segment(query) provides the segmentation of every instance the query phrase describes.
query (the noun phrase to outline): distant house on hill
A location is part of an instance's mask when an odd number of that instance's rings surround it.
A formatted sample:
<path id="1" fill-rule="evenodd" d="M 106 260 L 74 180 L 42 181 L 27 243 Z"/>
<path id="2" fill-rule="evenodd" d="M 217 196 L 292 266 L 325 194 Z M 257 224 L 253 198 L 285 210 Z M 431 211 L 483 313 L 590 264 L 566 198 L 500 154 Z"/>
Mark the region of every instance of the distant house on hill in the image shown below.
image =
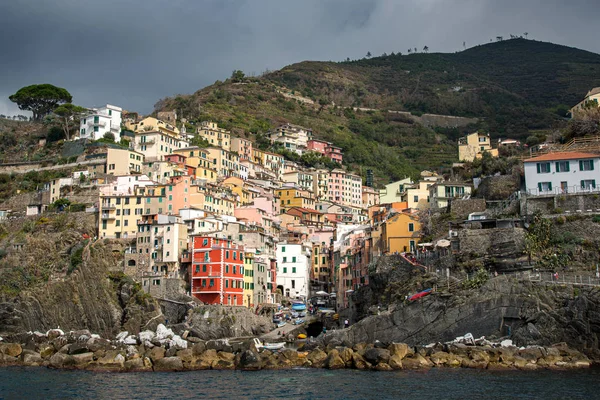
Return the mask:
<path id="1" fill-rule="evenodd" d="M 596 190 L 596 181 L 600 176 L 598 171 L 600 170 L 600 155 L 590 153 L 576 152 L 560 152 L 556 153 L 550 153 L 528 159 L 524 161 L 525 182 L 528 195 L 550 195 L 570 193 L 591 192 Z"/>
<path id="2" fill-rule="evenodd" d="M 576 117 L 578 112 L 582 111 L 583 109 L 588 108 L 592 106 L 598 107 L 600 103 L 600 87 L 595 87 L 588 92 L 582 101 L 581 101 L 576 105 L 570 109 L 571 117 L 574 118 Z"/>
<path id="3" fill-rule="evenodd" d="M 488 152 L 494 157 L 498 157 L 498 150 L 492 148 L 489 135 L 482 134 L 482 133 L 475 132 L 471 134 L 461 138 L 458 141 L 458 145 L 459 161 L 467 161 L 471 162 L 477 158 L 481 158 L 484 152 Z"/>
<path id="4" fill-rule="evenodd" d="M 90 109 L 90 112 L 80 119 L 80 128 L 79 137 L 82 139 L 98 140 L 103 138 L 105 134 L 112 133 L 116 142 L 120 142 L 121 121 L 122 108 L 108 104 L 103 107 Z"/>

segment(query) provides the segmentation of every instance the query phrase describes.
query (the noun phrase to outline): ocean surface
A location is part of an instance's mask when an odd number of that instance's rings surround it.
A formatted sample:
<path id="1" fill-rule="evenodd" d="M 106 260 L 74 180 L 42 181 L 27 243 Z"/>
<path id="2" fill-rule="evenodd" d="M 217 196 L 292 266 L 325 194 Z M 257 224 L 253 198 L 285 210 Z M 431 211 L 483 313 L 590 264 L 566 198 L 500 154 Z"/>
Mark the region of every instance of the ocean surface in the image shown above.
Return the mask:
<path id="1" fill-rule="evenodd" d="M 233 371 L 200 371 L 176 373 L 100 373 L 76 371 L 60 371 L 43 368 L 16 367 L 12 368 L 0 368 L 0 399 L 191 399 L 196 398 L 229 399 L 416 399 L 432 398 L 439 399 L 600 399 L 599 379 L 600 369 L 572 371 L 507 371 L 497 372 L 461 369 L 435 369 L 425 372 L 398 371 L 394 372 L 368 372 L 352 370 L 331 371 L 320 369 L 307 369 L 247 372 Z"/>

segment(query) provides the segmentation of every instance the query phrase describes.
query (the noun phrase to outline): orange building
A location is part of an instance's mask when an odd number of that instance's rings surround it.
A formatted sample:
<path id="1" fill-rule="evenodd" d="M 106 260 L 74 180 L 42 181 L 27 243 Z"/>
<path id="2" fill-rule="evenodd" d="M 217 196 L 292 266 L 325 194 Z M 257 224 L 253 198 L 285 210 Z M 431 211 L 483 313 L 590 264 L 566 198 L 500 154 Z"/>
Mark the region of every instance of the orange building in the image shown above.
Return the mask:
<path id="1" fill-rule="evenodd" d="M 232 244 L 232 240 L 216 238 L 198 235 L 191 235 L 190 244 L 192 255 L 192 266 L 190 276 L 192 295 L 207 304 L 214 304 L 243 306 L 244 252 L 243 246 Z"/>

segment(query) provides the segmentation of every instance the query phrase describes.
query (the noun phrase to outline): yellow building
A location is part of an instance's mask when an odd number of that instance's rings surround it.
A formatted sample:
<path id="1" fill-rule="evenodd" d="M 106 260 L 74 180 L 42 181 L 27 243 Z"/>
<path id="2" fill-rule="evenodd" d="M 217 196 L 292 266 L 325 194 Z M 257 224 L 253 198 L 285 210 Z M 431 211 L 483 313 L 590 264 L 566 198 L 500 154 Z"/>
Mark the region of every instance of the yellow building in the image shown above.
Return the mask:
<path id="1" fill-rule="evenodd" d="M 224 187 L 231 189 L 231 191 L 239 197 L 239 204 L 236 206 L 241 206 L 246 205 L 251 203 L 252 201 L 251 195 L 249 191 L 245 186 L 244 182 L 241 178 L 235 177 L 228 177 L 220 184 Z"/>
<path id="2" fill-rule="evenodd" d="M 243 306 L 251 308 L 255 306 L 254 291 L 254 253 L 246 252 L 244 255 L 244 265 L 243 288 Z"/>
<path id="3" fill-rule="evenodd" d="M 180 154 L 186 157 L 185 164 L 192 167 L 196 168 L 196 173 L 195 175 L 197 179 L 203 179 L 209 182 L 217 182 L 218 173 L 216 169 L 216 164 L 211 157 L 210 152 L 196 146 L 191 146 L 184 148 L 175 150 L 173 154 Z"/>
<path id="4" fill-rule="evenodd" d="M 313 188 L 312 190 L 314 195 L 317 200 L 322 200 L 327 199 L 329 183 L 329 171 L 324 169 L 317 169 L 315 170 L 309 171 L 313 178 L 312 180 L 313 184 Z"/>
<path id="5" fill-rule="evenodd" d="M 466 161 L 471 162 L 477 158 L 480 158 L 484 152 L 489 152 L 494 157 L 498 156 L 498 149 L 492 149 L 490 136 L 476 132 L 459 139 L 458 144 L 459 161 Z"/>
<path id="6" fill-rule="evenodd" d="M 252 151 L 253 157 L 253 162 L 260 165 L 276 174 L 277 178 L 281 178 L 285 170 L 285 161 L 284 157 L 278 154 L 257 149 L 253 147 Z"/>
<path id="7" fill-rule="evenodd" d="M 229 151 L 231 150 L 231 137 L 230 132 L 222 128 L 219 128 L 215 122 L 207 121 L 203 121 L 198 129 L 198 135 L 209 142 L 212 146 L 216 146 L 224 150 Z"/>
<path id="8" fill-rule="evenodd" d="M 164 156 L 171 154 L 178 149 L 188 147 L 188 142 L 180 138 L 178 134 L 170 133 L 159 130 L 136 132 L 134 139 L 134 150 L 135 150 L 145 155 L 146 161 L 160 161 L 164 160 Z"/>
<path id="9" fill-rule="evenodd" d="M 293 207 L 308 208 L 306 209 L 316 210 L 315 200 L 311 192 L 297 188 L 292 187 L 275 189 L 275 196 L 279 198 L 282 213 L 288 210 Z"/>
<path id="10" fill-rule="evenodd" d="M 213 163 L 213 167 L 218 173 L 218 177 L 231 177 L 229 176 L 240 177 L 240 170 L 239 155 L 237 154 L 218 147 L 210 147 L 205 150 L 208 152 L 209 156 Z"/>
<path id="11" fill-rule="evenodd" d="M 596 87 L 589 91 L 586 95 L 583 100 L 576 105 L 570 109 L 571 117 L 576 119 L 577 113 L 585 109 L 593 106 L 598 107 L 600 104 L 600 87 Z"/>
<path id="12" fill-rule="evenodd" d="M 125 122 L 125 127 L 129 130 L 138 133 L 154 131 L 159 131 L 169 135 L 175 136 L 179 136 L 180 132 L 178 128 L 174 125 L 164 121 L 158 119 L 153 117 L 147 117 L 142 120 L 138 122 L 128 121 Z"/>
<path id="13" fill-rule="evenodd" d="M 391 253 L 414 252 L 417 248 L 420 238 L 421 225 L 418 219 L 417 215 L 408 213 L 396 213 L 387 218 L 381 225 L 381 237 L 384 253 Z"/>

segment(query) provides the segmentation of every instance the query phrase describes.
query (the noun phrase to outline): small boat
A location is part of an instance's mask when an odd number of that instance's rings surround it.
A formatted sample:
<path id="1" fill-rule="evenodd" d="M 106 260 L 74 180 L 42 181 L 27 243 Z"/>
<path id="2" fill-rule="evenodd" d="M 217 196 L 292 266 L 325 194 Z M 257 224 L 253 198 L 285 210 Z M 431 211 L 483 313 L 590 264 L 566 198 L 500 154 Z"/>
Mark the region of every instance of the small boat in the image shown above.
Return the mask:
<path id="1" fill-rule="evenodd" d="M 307 335 L 302 333 L 300 334 L 298 334 L 297 338 L 300 339 L 306 339 L 307 337 Z"/>
<path id="2" fill-rule="evenodd" d="M 256 338 L 254 338 L 254 343 L 257 350 L 264 349 L 268 350 L 275 351 L 282 349 L 285 345 L 285 343 L 284 342 L 276 343 L 272 343 L 264 342 L 266 343 L 261 343 L 260 339 Z"/>
<path id="3" fill-rule="evenodd" d="M 409 301 L 414 301 L 418 299 L 426 296 L 430 294 L 432 290 L 431 288 L 425 290 L 420 292 L 413 295 L 408 298 Z"/>
<path id="4" fill-rule="evenodd" d="M 305 322 L 304 319 L 301 319 L 299 318 L 295 320 L 294 323 L 295 325 L 299 325 Z"/>
<path id="5" fill-rule="evenodd" d="M 287 323 L 284 321 L 282 321 L 278 323 L 277 326 L 279 328 L 280 328 L 286 325 Z"/>
<path id="6" fill-rule="evenodd" d="M 303 303 L 294 303 L 291 308 L 295 311 L 305 311 L 306 309 L 306 305 Z"/>

